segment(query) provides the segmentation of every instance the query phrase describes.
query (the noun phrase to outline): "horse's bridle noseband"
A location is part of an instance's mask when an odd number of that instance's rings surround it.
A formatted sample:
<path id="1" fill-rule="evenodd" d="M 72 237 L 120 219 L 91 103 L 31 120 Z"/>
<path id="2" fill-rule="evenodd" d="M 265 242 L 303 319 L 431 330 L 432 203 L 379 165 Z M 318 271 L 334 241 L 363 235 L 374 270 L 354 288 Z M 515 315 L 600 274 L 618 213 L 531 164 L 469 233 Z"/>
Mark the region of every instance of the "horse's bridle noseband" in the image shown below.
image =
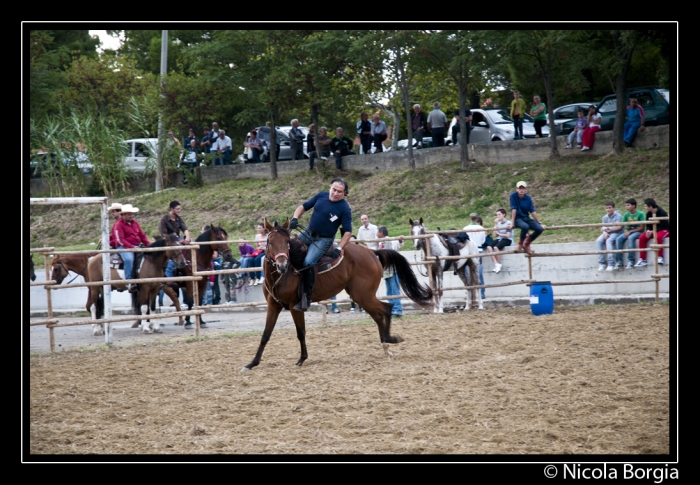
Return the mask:
<path id="1" fill-rule="evenodd" d="M 266 258 L 271 265 L 276 265 L 276 259 L 281 256 L 285 256 L 289 262 L 290 258 L 289 257 L 289 253 L 290 245 L 288 240 L 287 243 L 287 252 L 281 252 L 274 255 L 274 256 L 267 251 L 266 252 Z M 281 232 L 276 229 L 269 232 L 267 236 L 266 247 L 269 248 L 269 238 L 272 233 L 277 232 Z"/>

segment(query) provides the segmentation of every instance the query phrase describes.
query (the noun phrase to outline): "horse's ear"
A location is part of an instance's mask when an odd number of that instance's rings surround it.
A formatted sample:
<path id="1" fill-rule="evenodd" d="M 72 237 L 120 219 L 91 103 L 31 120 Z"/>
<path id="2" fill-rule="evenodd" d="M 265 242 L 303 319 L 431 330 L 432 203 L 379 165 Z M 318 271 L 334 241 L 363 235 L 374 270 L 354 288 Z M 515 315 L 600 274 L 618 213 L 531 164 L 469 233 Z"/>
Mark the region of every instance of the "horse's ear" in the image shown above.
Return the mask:
<path id="1" fill-rule="evenodd" d="M 409 223 L 412 227 L 413 225 L 413 221 L 410 217 L 409 219 Z"/>
<path id="2" fill-rule="evenodd" d="M 267 232 L 271 232 L 274 228 L 268 221 L 267 218 L 264 218 L 263 223 L 264 227 Z"/>
<path id="3" fill-rule="evenodd" d="M 422 226 L 423 222 L 423 220 L 422 216 L 419 220 L 419 222 Z"/>
<path id="4" fill-rule="evenodd" d="M 285 221 L 282 225 L 282 226 L 284 229 L 288 229 L 289 228 L 290 220 L 288 216 Z"/>

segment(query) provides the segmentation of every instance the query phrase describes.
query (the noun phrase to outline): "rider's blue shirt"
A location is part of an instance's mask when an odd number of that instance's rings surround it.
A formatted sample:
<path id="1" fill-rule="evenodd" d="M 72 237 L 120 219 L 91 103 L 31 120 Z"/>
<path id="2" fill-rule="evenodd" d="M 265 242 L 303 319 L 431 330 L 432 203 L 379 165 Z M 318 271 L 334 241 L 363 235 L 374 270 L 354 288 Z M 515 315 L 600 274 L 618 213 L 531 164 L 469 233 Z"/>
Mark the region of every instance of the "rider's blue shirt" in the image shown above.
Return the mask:
<path id="1" fill-rule="evenodd" d="M 337 202 L 332 202 L 329 197 L 329 192 L 325 191 L 317 194 L 315 196 L 303 203 L 304 210 L 308 211 L 313 208 L 313 212 L 310 219 L 308 230 L 318 233 L 319 237 L 330 238 L 334 238 L 341 224 L 346 232 L 352 233 L 352 220 L 351 209 L 345 198 Z"/>

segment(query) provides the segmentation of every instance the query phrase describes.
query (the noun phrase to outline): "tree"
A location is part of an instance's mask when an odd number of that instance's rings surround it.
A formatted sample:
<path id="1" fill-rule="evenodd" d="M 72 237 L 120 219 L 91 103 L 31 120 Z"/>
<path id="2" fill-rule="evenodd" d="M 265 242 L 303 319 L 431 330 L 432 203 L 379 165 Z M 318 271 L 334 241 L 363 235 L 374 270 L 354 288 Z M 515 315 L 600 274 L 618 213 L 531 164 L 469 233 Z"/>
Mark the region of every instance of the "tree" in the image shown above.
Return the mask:
<path id="1" fill-rule="evenodd" d="M 131 123 L 128 111 L 124 109 L 133 97 L 157 96 L 157 78 L 136 68 L 134 60 L 126 56 L 116 58 L 111 55 L 106 55 L 100 59 L 83 56 L 73 61 L 65 73 L 65 87 L 55 94 L 55 101 L 60 104 L 71 107 L 75 110 L 100 114 L 113 119 L 122 130 L 129 131 L 134 128 Z"/>
<path id="2" fill-rule="evenodd" d="M 460 154 L 461 166 L 464 170 L 469 167 L 468 160 L 468 147 L 466 141 L 467 130 L 465 121 L 468 93 L 476 87 L 476 76 L 481 76 L 484 71 L 484 66 L 481 60 L 484 54 L 482 48 L 472 32 L 461 30 L 445 30 L 443 31 L 430 31 L 426 32 L 421 50 L 430 65 L 449 76 L 457 90 L 459 102 L 460 144 Z"/>
<path id="3" fill-rule="evenodd" d="M 486 37 L 493 41 L 493 46 L 500 45 L 502 54 L 492 49 L 493 54 L 501 56 L 511 64 L 517 67 L 514 71 L 520 73 L 536 73 L 541 79 L 545 89 L 551 137 L 551 148 L 550 157 L 555 159 L 559 156 L 557 139 L 553 113 L 554 105 L 554 93 L 555 79 L 567 78 L 576 83 L 585 83 L 581 73 L 588 60 L 588 49 L 579 41 L 580 37 L 577 31 L 561 30 L 514 30 L 512 31 L 488 31 Z"/>

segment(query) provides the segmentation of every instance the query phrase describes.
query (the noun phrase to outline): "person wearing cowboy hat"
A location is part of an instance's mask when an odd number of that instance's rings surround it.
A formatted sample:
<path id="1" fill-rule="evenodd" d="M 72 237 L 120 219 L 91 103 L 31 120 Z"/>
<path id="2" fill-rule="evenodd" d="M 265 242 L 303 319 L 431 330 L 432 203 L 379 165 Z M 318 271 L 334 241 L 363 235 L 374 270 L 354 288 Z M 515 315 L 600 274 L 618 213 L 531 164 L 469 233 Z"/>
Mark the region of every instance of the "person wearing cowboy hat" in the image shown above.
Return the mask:
<path id="1" fill-rule="evenodd" d="M 136 207 L 134 207 L 130 204 L 124 204 L 121 208 L 121 219 L 115 223 L 114 229 L 115 239 L 117 245 L 117 249 L 130 249 L 140 245 L 149 246 L 150 242 L 138 223 L 134 218 L 134 214 L 140 210 Z M 125 279 L 132 279 L 132 273 L 134 261 L 134 252 L 121 252 L 122 259 L 124 260 L 124 275 Z M 131 292 L 136 291 L 136 285 L 127 284 L 127 289 Z"/>
<path id="2" fill-rule="evenodd" d="M 114 218 L 115 223 L 121 219 L 121 210 L 122 204 L 114 202 L 107 208 L 109 215 Z M 115 249 L 117 248 L 116 240 L 114 237 L 114 224 L 110 232 L 109 241 L 110 248 Z"/>

